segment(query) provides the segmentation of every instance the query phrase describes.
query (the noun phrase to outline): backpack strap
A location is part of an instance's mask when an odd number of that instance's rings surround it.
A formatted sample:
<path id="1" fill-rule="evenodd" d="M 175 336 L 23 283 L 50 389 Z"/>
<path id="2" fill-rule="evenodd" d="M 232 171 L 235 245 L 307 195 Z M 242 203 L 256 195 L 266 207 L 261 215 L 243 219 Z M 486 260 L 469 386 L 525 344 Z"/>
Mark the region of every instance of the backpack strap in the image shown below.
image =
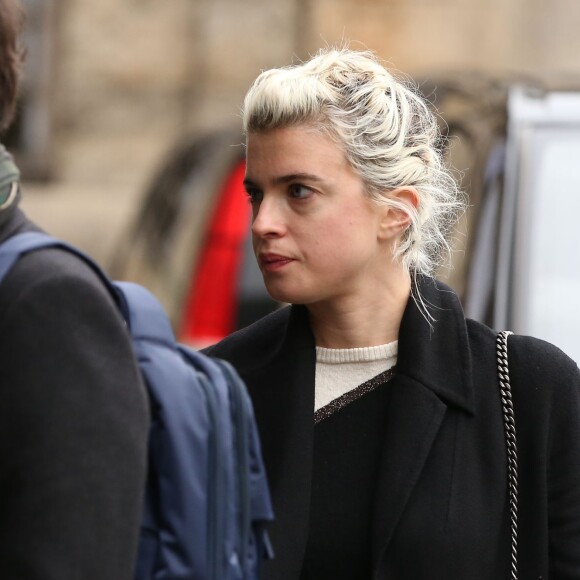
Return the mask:
<path id="1" fill-rule="evenodd" d="M 508 361 L 508 352 L 507 348 L 508 336 L 513 333 L 509 331 L 503 331 L 498 334 L 496 342 L 497 352 L 497 363 L 506 441 L 508 465 L 508 484 L 510 511 L 511 537 L 511 580 L 518 580 L 517 542 L 518 522 L 518 463 L 516 430 Z"/>
<path id="2" fill-rule="evenodd" d="M 87 255 L 72 245 L 42 232 L 25 232 L 11 237 L 0 245 L 0 283 L 18 260 L 22 256 L 33 251 L 49 248 L 56 248 L 72 253 L 88 265 L 100 279 L 112 296 L 129 328 L 134 339 L 145 338 L 151 339 L 174 345 L 175 339 L 172 329 L 162 306 L 150 292 L 137 284 L 126 282 L 112 282 L 102 269 Z"/>
<path id="3" fill-rule="evenodd" d="M 87 255 L 71 244 L 42 232 L 25 232 L 13 236 L 0 244 L 0 284 L 19 259 L 24 255 L 34 251 L 51 248 L 64 250 L 76 256 L 90 267 L 110 293 L 121 312 L 123 317 L 127 322 L 127 304 L 120 299 L 118 290 L 98 264 Z"/>
<path id="4" fill-rule="evenodd" d="M 63 241 L 41 232 L 26 232 L 10 237 L 0 245 L 0 284 L 8 273 L 21 256 L 31 252 L 45 248 L 55 248 L 62 249 L 76 255 L 88 265 L 97 275 L 103 282 L 110 291 L 112 291 L 112 287 L 108 277 L 94 261 L 81 251 L 73 246 Z"/>
<path id="5" fill-rule="evenodd" d="M 120 309 L 128 325 L 133 340 L 141 340 L 146 339 L 161 342 L 173 349 L 175 346 L 176 340 L 169 320 L 162 305 L 150 291 L 136 283 L 116 281 L 112 283 Z"/>

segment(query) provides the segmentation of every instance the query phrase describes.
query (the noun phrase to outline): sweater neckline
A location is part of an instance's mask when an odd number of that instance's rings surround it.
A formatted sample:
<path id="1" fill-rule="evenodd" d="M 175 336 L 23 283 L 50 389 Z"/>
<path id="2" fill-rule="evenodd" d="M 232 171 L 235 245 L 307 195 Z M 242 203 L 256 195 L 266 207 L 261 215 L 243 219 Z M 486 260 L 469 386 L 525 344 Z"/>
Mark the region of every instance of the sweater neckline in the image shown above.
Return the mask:
<path id="1" fill-rule="evenodd" d="M 334 364 L 364 362 L 372 362 L 396 357 L 398 353 L 398 341 L 396 340 L 389 343 L 375 346 L 338 349 L 333 349 L 316 346 L 316 363 Z"/>

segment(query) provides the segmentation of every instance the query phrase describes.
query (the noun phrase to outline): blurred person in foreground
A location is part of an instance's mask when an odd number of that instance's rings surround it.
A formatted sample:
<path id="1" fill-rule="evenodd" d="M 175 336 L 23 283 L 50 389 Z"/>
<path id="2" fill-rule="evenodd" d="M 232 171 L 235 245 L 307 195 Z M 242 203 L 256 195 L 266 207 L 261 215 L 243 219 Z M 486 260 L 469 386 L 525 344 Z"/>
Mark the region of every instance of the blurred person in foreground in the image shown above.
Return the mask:
<path id="1" fill-rule="evenodd" d="M 30 580 L 129 580 L 133 575 L 144 489 L 148 419 L 146 396 L 124 326 L 111 297 L 89 266 L 69 253 L 56 249 L 47 249 L 27 254 L 14 266 L 0 286 L 0 578 Z M 22 13 L 17 0 L 0 0 L 0 130 L 5 131 L 13 116 L 21 64 L 21 52 L 18 44 Z M 20 174 L 6 150 L 0 145 L 0 244 L 17 233 L 37 230 L 18 207 Z"/>
<path id="2" fill-rule="evenodd" d="M 253 245 L 267 289 L 274 299 L 291 304 L 205 350 L 233 363 L 249 387 L 257 417 L 276 516 L 271 532 L 276 557 L 265 576 L 278 580 L 430 579 L 486 580 L 510 577 L 510 521 L 506 445 L 496 358 L 496 331 L 465 317 L 456 294 L 431 276 L 449 249 L 447 238 L 465 202 L 442 159 L 436 117 L 408 82 L 399 81 L 370 53 L 340 49 L 323 51 L 304 64 L 262 72 L 249 90 L 243 108 L 247 166 L 245 184 L 253 212 Z M 580 579 L 580 375 L 577 365 L 556 347 L 534 338 L 511 335 L 508 345 L 519 454 L 519 570 L 521 578 Z"/>

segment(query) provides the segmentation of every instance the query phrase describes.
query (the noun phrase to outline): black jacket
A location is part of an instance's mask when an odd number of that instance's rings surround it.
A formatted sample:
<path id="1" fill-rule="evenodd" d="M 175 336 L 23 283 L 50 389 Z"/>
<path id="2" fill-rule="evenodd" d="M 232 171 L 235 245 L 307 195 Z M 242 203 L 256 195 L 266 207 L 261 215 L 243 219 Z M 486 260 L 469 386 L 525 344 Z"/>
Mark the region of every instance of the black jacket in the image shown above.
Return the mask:
<path id="1" fill-rule="evenodd" d="M 410 298 L 400 328 L 397 373 L 390 385 L 391 393 L 375 504 L 372 549 L 375 578 L 393 580 L 423 579 L 436 580 L 486 580 L 509 577 L 510 545 L 505 441 L 496 365 L 495 332 L 473 320 L 466 320 L 456 295 L 448 288 L 428 278 L 420 281 L 420 291 L 435 320 L 431 327 Z M 519 451 L 519 545 L 520 579 L 580 579 L 580 375 L 577 365 L 553 345 L 532 338 L 513 335 L 508 342 Z M 302 305 L 284 308 L 206 350 L 210 355 L 231 360 L 248 385 L 256 413 L 277 518 L 271 530 L 276 558 L 269 568 L 268 578 L 295 580 L 299 577 L 307 539 L 312 463 L 315 353 L 306 310 Z"/>
<path id="2" fill-rule="evenodd" d="M 19 260 L 0 286 L 0 578 L 24 580 L 125 580 L 132 579 L 143 499 L 148 421 L 147 401 L 125 329 L 110 296 L 90 268 L 72 255 L 56 248 L 32 253 Z M 11 208 L 0 213 L 0 242 L 17 233 L 37 229 L 18 209 Z"/>

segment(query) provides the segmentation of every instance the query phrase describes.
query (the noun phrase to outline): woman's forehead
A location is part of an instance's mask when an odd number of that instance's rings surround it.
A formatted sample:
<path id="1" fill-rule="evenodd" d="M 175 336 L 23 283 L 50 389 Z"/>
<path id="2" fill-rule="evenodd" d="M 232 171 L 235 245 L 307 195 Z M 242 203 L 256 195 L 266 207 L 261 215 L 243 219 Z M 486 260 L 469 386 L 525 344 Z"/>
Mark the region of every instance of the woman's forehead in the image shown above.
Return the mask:
<path id="1" fill-rule="evenodd" d="M 343 151 L 336 143 L 327 136 L 308 127 L 297 126 L 272 130 L 264 133 L 253 133 L 248 135 L 246 148 L 247 168 L 248 174 L 255 171 L 264 172 L 307 173 L 316 174 L 320 172 L 335 171 L 344 168 L 348 163 Z"/>

